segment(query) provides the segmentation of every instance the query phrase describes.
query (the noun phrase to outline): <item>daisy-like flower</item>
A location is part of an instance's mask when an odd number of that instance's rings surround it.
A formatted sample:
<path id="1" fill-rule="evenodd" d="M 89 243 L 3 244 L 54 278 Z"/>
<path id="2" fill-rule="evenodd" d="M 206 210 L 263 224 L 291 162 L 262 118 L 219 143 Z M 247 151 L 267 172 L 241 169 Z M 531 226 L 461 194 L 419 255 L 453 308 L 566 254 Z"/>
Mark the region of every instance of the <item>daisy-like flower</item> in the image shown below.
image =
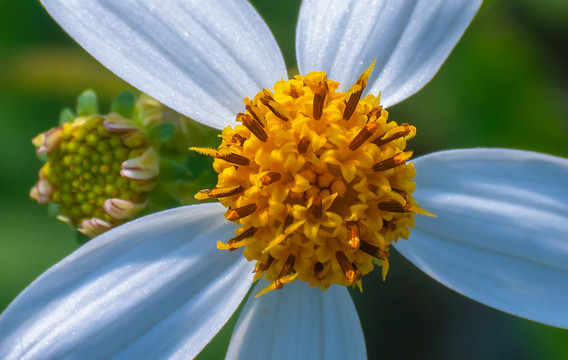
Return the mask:
<path id="1" fill-rule="evenodd" d="M 407 163 L 406 142 L 416 131 L 409 125 L 389 122 L 386 108 L 414 94 L 433 77 L 475 14 L 482 1 L 463 0 L 431 1 L 303 1 L 298 19 L 296 47 L 300 76 L 289 81 L 277 43 L 254 9 L 246 1 L 114 1 L 44 0 L 43 4 L 64 29 L 101 62 L 136 87 L 184 114 L 223 131 L 220 149 L 195 149 L 215 157 L 215 168 L 220 174 L 218 187 L 198 194 L 198 198 L 219 198 L 229 209 L 217 204 L 202 204 L 166 211 L 135 220 L 99 236 L 43 274 L 22 293 L 0 317 L 0 357 L 5 358 L 189 358 L 197 355 L 230 317 L 246 295 L 256 274 L 264 275 L 262 288 L 285 288 L 248 299 L 235 327 L 227 358 L 365 358 L 365 346 L 359 320 L 345 285 L 357 284 L 376 262 L 385 270 L 389 244 L 406 235 L 416 220 L 410 239 L 393 245 L 406 257 L 431 276 L 460 293 L 503 311 L 555 326 L 567 327 L 568 235 L 568 161 L 537 153 L 499 149 L 478 149 L 438 152 Z M 218 247 L 232 249 L 246 245 L 245 253 L 218 250 L 214 241 L 226 239 Z M 415 215 L 426 209 L 438 217 Z"/>

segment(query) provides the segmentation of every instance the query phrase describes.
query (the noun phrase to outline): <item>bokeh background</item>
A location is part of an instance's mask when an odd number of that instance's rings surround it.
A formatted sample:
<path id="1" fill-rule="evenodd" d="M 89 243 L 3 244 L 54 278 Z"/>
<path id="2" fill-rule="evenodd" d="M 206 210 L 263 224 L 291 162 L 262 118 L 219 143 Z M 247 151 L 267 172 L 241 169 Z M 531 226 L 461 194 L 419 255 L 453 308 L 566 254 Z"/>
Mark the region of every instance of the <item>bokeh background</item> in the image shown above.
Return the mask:
<path id="1" fill-rule="evenodd" d="M 391 117 L 399 122 L 411 122 L 418 128 L 418 137 L 409 144 L 418 155 L 444 149 L 474 147 L 503 147 L 530 150 L 568 157 L 568 0 L 495 0 L 486 1 L 463 38 L 437 76 L 419 94 L 390 109 Z M 131 88 L 95 61 L 59 28 L 37 1 L 0 1 L 0 310 L 4 309 L 21 290 L 42 272 L 78 247 L 71 229 L 47 215 L 47 209 L 34 203 L 28 196 L 29 188 L 34 184 L 40 165 L 30 141 L 36 134 L 56 125 L 59 112 L 63 107 L 74 106 L 77 95 L 88 87 L 96 90 L 105 109 L 116 94 Z M 502 313 L 470 300 L 435 282 L 394 252 L 387 281 L 382 283 L 377 272 L 367 276 L 363 293 L 352 292 L 364 330 L 369 358 L 399 359 L 568 359 L 568 331 L 539 324 Z M 252 1 L 272 30 L 283 52 L 292 75 L 295 71 L 294 36 L 299 0 L 273 1 Z M 202 359 L 223 358 L 232 331 L 231 322 L 201 355 Z"/>

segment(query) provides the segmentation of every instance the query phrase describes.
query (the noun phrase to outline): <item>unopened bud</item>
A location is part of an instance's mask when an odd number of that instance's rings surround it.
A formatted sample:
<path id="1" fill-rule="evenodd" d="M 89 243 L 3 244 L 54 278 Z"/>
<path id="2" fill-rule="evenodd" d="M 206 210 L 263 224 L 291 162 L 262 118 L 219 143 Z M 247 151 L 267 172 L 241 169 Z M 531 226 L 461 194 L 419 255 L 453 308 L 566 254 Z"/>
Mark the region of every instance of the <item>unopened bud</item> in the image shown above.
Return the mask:
<path id="1" fill-rule="evenodd" d="M 149 192 L 155 187 L 159 169 L 159 156 L 148 139 L 144 128 L 140 124 L 117 113 L 101 115 L 92 112 L 98 109 L 95 92 L 89 91 L 80 96 L 77 108 L 82 116 L 75 117 L 73 121 L 65 121 L 59 126 L 37 136 L 32 142 L 36 146 L 38 154 L 46 154 L 47 161 L 39 172 L 39 180 L 30 192 L 30 196 L 41 204 L 54 203 L 58 205 L 59 211 L 58 218 L 70 224 L 84 234 L 93 237 L 138 215 L 146 206 Z"/>

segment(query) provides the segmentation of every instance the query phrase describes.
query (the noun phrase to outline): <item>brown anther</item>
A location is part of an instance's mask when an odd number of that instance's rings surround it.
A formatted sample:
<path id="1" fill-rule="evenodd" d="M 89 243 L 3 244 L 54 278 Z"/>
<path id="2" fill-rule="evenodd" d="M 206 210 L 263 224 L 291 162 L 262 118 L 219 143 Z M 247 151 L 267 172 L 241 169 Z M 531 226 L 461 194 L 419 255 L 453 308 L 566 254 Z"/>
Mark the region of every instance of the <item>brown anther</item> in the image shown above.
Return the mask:
<path id="1" fill-rule="evenodd" d="M 250 239 L 256 232 L 257 228 L 253 227 L 250 227 L 239 235 L 236 236 L 232 238 L 227 242 L 227 246 L 223 246 L 224 249 L 229 249 L 227 250 L 233 251 L 241 247 L 249 245 Z M 218 248 L 220 248 L 219 245 Z"/>
<path id="2" fill-rule="evenodd" d="M 407 123 L 403 123 L 403 124 L 386 133 L 371 142 L 379 146 L 386 144 L 397 139 L 405 137 L 410 138 L 414 137 L 416 133 L 416 127 L 412 126 Z"/>
<path id="3" fill-rule="evenodd" d="M 336 257 L 340 266 L 345 277 L 345 280 L 349 282 L 353 282 L 355 279 L 355 272 L 350 261 L 348 259 L 346 255 L 341 251 L 337 251 L 336 253 Z"/>
<path id="4" fill-rule="evenodd" d="M 377 123 L 373 122 L 369 122 L 361 129 L 353 139 L 349 145 L 349 149 L 353 151 L 357 149 L 362 145 L 373 135 L 376 130 L 378 126 Z"/>
<path id="5" fill-rule="evenodd" d="M 239 194 L 243 192 L 244 188 L 240 186 L 235 186 L 223 188 L 219 188 L 209 189 L 200 190 L 198 194 L 194 195 L 196 199 L 201 200 L 212 198 L 221 198 Z"/>
<path id="6" fill-rule="evenodd" d="M 395 231 L 397 226 L 396 221 L 397 220 L 393 219 L 389 221 L 385 220 L 383 220 L 383 229 L 393 232 Z"/>
<path id="7" fill-rule="evenodd" d="M 232 138 L 233 142 L 234 143 L 240 146 L 242 146 L 246 138 L 237 133 L 235 133 Z"/>
<path id="8" fill-rule="evenodd" d="M 255 109 L 256 107 L 253 108 L 252 103 L 250 104 L 252 105 L 247 104 L 246 103 L 245 108 L 250 114 L 260 125 L 264 127 L 266 124 L 266 122 L 264 118 L 263 118 L 257 113 Z"/>
<path id="9" fill-rule="evenodd" d="M 264 88 L 263 93 L 264 96 L 259 99 L 261 103 L 268 107 L 274 114 L 276 116 L 282 120 L 288 122 L 291 118 L 291 117 L 284 107 L 276 101 L 274 99 L 271 92 Z"/>
<path id="10" fill-rule="evenodd" d="M 242 218 L 250 215 L 256 211 L 257 207 L 256 203 L 252 203 L 235 209 L 228 209 L 226 213 L 225 214 L 225 218 L 230 221 L 235 221 Z"/>
<path id="11" fill-rule="evenodd" d="M 325 79 L 319 83 L 314 95 L 313 106 L 313 119 L 317 120 L 321 119 L 323 112 L 324 104 L 328 91 L 327 78 L 323 78 Z"/>
<path id="12" fill-rule="evenodd" d="M 351 263 L 352 266 L 354 270 L 354 281 L 357 281 L 361 279 L 363 275 L 356 265 L 355 263 Z"/>
<path id="13" fill-rule="evenodd" d="M 242 122 L 244 126 L 246 126 L 249 131 L 261 141 L 265 143 L 268 138 L 268 136 L 261 123 L 255 119 L 249 114 L 243 114 L 241 117 Z"/>
<path id="14" fill-rule="evenodd" d="M 363 90 L 359 90 L 352 93 L 351 94 L 346 104 L 343 115 L 343 119 L 347 121 L 350 119 L 356 108 L 361 96 Z"/>
<path id="15" fill-rule="evenodd" d="M 257 273 L 258 272 L 263 272 L 269 269 L 274 260 L 274 256 L 273 258 L 269 253 L 268 258 L 266 263 L 262 263 L 258 262 L 257 263 L 253 272 Z"/>
<path id="16" fill-rule="evenodd" d="M 287 229 L 292 223 L 294 219 L 292 215 L 289 214 L 285 219 L 284 226 L 283 225 L 283 230 Z"/>
<path id="17" fill-rule="evenodd" d="M 381 117 L 383 107 L 381 104 L 380 106 L 373 108 L 369 113 L 368 118 L 371 119 L 376 119 Z"/>
<path id="18" fill-rule="evenodd" d="M 269 185 L 279 181 L 281 178 L 281 174 L 277 172 L 269 172 L 261 177 L 260 182 L 261 180 L 262 185 Z"/>
<path id="19" fill-rule="evenodd" d="M 396 201 L 390 200 L 392 201 L 387 201 L 378 203 L 377 207 L 381 210 L 383 211 L 395 213 L 404 213 L 408 212 L 409 206 L 410 205 L 404 205 Z"/>
<path id="20" fill-rule="evenodd" d="M 233 153 L 230 153 L 226 154 L 220 154 L 217 156 L 218 158 L 234 164 L 237 165 L 247 166 L 250 164 L 250 160 L 246 157 L 238 154 Z"/>
<path id="21" fill-rule="evenodd" d="M 316 262 L 314 265 L 314 275 L 317 279 L 321 281 L 321 277 L 320 276 L 324 269 L 324 264 L 320 262 Z"/>
<path id="22" fill-rule="evenodd" d="M 412 152 L 401 152 L 391 157 L 377 163 L 372 167 L 375 172 L 385 171 L 396 167 L 404 163 L 409 160 L 412 155 Z"/>
<path id="23" fill-rule="evenodd" d="M 359 249 L 364 252 L 370 255 L 379 259 L 385 259 L 389 257 L 389 253 L 388 249 L 386 250 L 381 250 L 380 248 L 365 241 L 361 240 Z"/>
<path id="24" fill-rule="evenodd" d="M 361 75 L 354 85 L 351 87 L 350 92 L 351 94 L 347 102 L 343 115 L 343 120 L 349 121 L 358 104 L 361 97 L 363 91 L 367 85 L 367 81 L 370 75 L 370 73 L 374 65 L 374 61 L 373 64 L 365 71 Z"/>
<path id="25" fill-rule="evenodd" d="M 286 260 L 286 261 L 279 274 L 276 280 L 275 279 L 275 284 L 277 289 L 281 289 L 283 287 L 283 283 L 280 280 L 281 278 L 286 276 L 290 274 L 293 270 L 293 268 L 295 261 L 295 256 L 294 254 L 290 254 Z"/>
<path id="26" fill-rule="evenodd" d="M 319 219 L 321 218 L 323 214 L 322 209 L 322 200 L 320 196 L 316 194 L 313 199 L 312 205 L 310 206 L 310 210 L 312 214 L 312 215 L 315 219 Z"/>
<path id="27" fill-rule="evenodd" d="M 307 136 L 303 136 L 298 143 L 297 148 L 299 154 L 303 154 L 307 152 L 308 149 L 311 142 L 310 138 Z"/>
<path id="28" fill-rule="evenodd" d="M 407 195 L 406 191 L 399 189 L 392 187 L 394 188 L 391 188 L 392 191 L 400 195 L 406 199 L 408 199 L 408 193 Z"/>
<path id="29" fill-rule="evenodd" d="M 228 241 L 229 246 L 230 245 L 248 238 L 253 237 L 257 230 L 257 228 L 253 226 L 251 226 L 240 234 L 232 238 Z"/>
<path id="30" fill-rule="evenodd" d="M 299 91 L 298 90 L 294 84 L 290 84 L 290 90 L 289 95 L 294 98 L 298 98 L 300 95 Z"/>
<path id="31" fill-rule="evenodd" d="M 359 247 L 360 241 L 360 230 L 357 221 L 349 221 L 347 222 L 347 226 L 349 233 L 349 246 L 353 248 L 353 249 L 357 249 Z"/>

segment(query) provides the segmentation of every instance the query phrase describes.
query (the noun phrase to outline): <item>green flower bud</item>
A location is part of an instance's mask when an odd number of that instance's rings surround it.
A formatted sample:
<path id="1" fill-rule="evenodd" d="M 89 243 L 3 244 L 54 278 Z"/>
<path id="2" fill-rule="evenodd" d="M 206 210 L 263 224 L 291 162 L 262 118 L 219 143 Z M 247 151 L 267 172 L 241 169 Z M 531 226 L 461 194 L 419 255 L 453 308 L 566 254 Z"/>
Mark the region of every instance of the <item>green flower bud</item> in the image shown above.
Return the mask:
<path id="1" fill-rule="evenodd" d="M 31 198 L 42 204 L 49 204 L 51 213 L 87 236 L 92 237 L 141 215 L 195 202 L 193 195 L 199 189 L 214 184 L 216 176 L 212 171 L 210 162 L 187 151 L 193 142 L 203 144 L 203 139 L 208 139 L 211 146 L 218 146 L 217 132 L 184 117 L 144 94 L 137 96 L 129 92 L 120 93 L 111 105 L 111 112 L 101 116 L 96 94 L 89 90 L 79 96 L 75 112 L 69 108 L 62 110 L 59 119 L 59 126 L 37 136 L 32 141 L 36 147 L 39 159 L 46 162 L 39 172 L 39 179 L 30 192 Z"/>
<path id="2" fill-rule="evenodd" d="M 114 112 L 103 116 L 96 113 L 98 108 L 94 91 L 88 91 L 80 95 L 76 110 L 81 115 L 69 121 L 71 112 L 67 108 L 61 117 L 61 125 L 37 136 L 32 142 L 36 146 L 38 154 L 47 154 L 47 161 L 39 172 L 39 180 L 29 193 L 39 204 L 54 203 L 58 205 L 58 219 L 68 223 L 90 237 L 95 236 L 136 216 L 142 212 L 148 203 L 149 192 L 156 186 L 159 170 L 160 157 L 148 139 L 146 129 L 131 119 L 127 119 Z M 120 112 L 128 113 L 124 100 Z M 130 113 L 134 112 L 135 103 L 131 103 Z"/>

